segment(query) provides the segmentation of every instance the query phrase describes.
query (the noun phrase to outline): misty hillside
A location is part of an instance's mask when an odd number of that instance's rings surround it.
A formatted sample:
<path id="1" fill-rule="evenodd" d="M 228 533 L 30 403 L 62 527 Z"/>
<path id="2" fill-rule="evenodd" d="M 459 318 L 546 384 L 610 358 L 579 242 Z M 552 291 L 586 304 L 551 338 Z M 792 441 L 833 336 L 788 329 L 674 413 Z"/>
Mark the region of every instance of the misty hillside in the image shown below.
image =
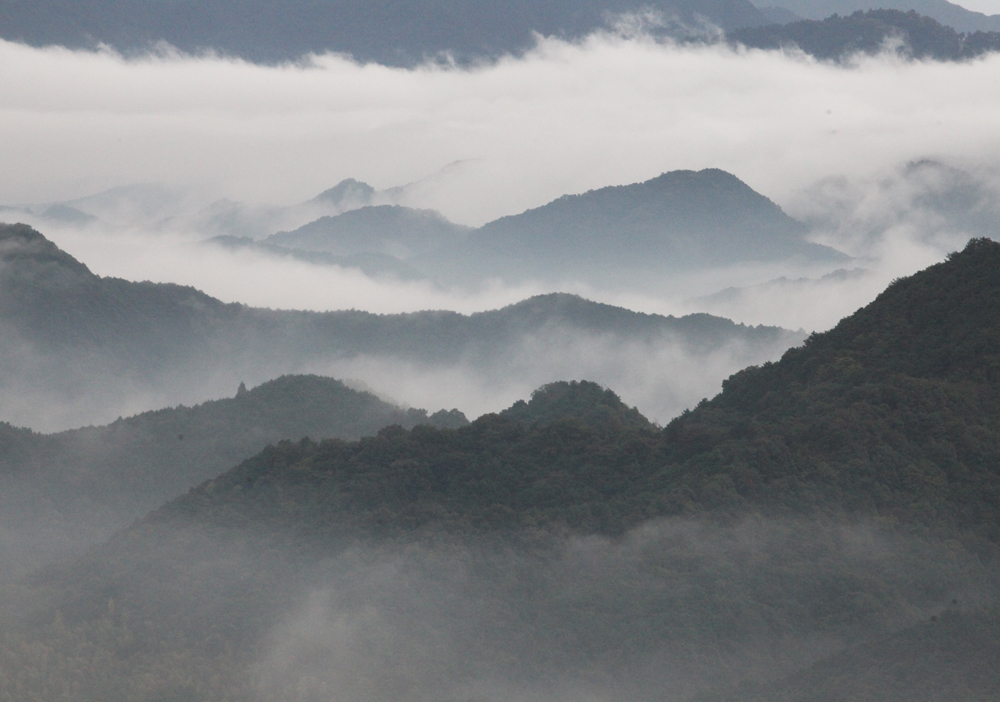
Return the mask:
<path id="1" fill-rule="evenodd" d="M 290 61 L 311 53 L 338 52 L 352 55 L 357 61 L 409 66 L 447 52 L 462 60 L 522 52 L 534 45 L 534 33 L 578 38 L 606 26 L 613 15 L 652 8 L 678 23 L 698 27 L 705 19 L 725 29 L 766 23 L 760 12 L 746 0 L 660 0 L 644 3 L 627 0 L 390 0 L 332 0 L 281 2 L 270 0 L 213 0 L 204 3 L 187 0 L 62 0 L 40 4 L 21 0 L 0 1 L 0 37 L 39 46 L 52 44 L 91 48 L 103 42 L 125 53 L 143 52 L 162 40 L 186 52 L 216 52 L 262 62 Z"/>
<path id="2" fill-rule="evenodd" d="M 503 414 L 483 416 L 461 429 L 389 428 L 358 442 L 282 442 L 180 497 L 67 568 L 50 569 L 33 580 L 40 609 L 11 634 L 1 652 L 6 689 L 43 698 L 68 685 L 106 699 L 139 700 L 166 696 L 242 700 L 281 698 L 359 700 L 490 699 L 585 694 L 594 699 L 685 700 L 737 686 L 761 699 L 834 700 L 846 688 L 859 699 L 988 699 L 1000 681 L 986 654 L 957 663 L 968 675 L 949 670 L 951 657 L 995 646 L 998 628 L 987 610 L 997 605 L 1000 528 L 1000 404 L 996 385 L 1000 244 L 978 239 L 946 262 L 894 283 L 873 303 L 774 363 L 747 369 L 728 380 L 722 393 L 659 430 L 603 389 L 590 383 L 551 383 Z M 900 677 L 887 681 L 872 662 L 880 660 Z M 835 685 L 856 664 L 849 688 Z"/>
<path id="3" fill-rule="evenodd" d="M 207 402 L 193 407 L 177 407 L 148 412 L 103 426 L 89 427 L 53 434 L 41 434 L 0 423 L 0 529 L 4 535 L 0 551 L 6 577 L 103 540 L 110 533 L 180 493 L 282 439 L 308 436 L 353 439 L 372 434 L 391 424 L 409 428 L 421 423 L 446 427 L 466 424 L 465 416 L 456 410 L 428 415 L 425 410 L 396 408 L 368 393 L 352 390 L 335 380 L 316 376 L 285 376 L 248 391 L 242 385 L 235 397 Z"/>
<path id="4" fill-rule="evenodd" d="M 390 278 L 402 281 L 424 279 L 423 275 L 411 266 L 398 258 L 387 254 L 367 252 L 345 255 L 338 255 L 324 251 L 308 250 L 301 248 L 291 248 L 270 243 L 256 241 L 248 237 L 238 237 L 223 235 L 206 240 L 204 244 L 217 246 L 233 251 L 240 251 L 258 254 L 271 258 L 290 259 L 320 266 L 336 266 L 349 269 L 354 269 L 372 278 Z"/>
<path id="5" fill-rule="evenodd" d="M 821 662 L 776 684 L 745 686 L 729 693 L 708 698 L 704 702 L 821 702 L 837 700 L 878 700 L 882 702 L 989 702 L 996 699 L 1000 686 L 994 663 L 1000 656 L 1000 612 L 995 610 L 960 612 L 950 608 L 943 613 L 903 631 L 861 644 Z"/>
<path id="6" fill-rule="evenodd" d="M 416 209 L 393 205 L 364 206 L 335 216 L 324 217 L 289 232 L 278 232 L 266 238 L 263 243 L 310 251 L 321 251 L 346 256 L 367 253 L 376 253 L 404 259 L 425 254 L 440 248 L 449 248 L 462 242 L 470 228 L 452 223 L 436 211 Z"/>
<path id="7" fill-rule="evenodd" d="M 915 11 L 883 10 L 858 11 L 848 16 L 835 15 L 823 20 L 804 20 L 781 25 L 774 25 L 736 30 L 728 35 L 730 41 L 750 48 L 775 49 L 794 46 L 819 59 L 828 60 L 846 59 L 858 53 L 877 54 L 893 42 L 899 42 L 898 52 L 917 59 L 956 60 L 968 60 L 989 52 L 1000 51 L 1000 31 L 961 34 L 929 17 L 918 15 Z"/>
<path id="8" fill-rule="evenodd" d="M 635 438 L 606 445 L 592 436 L 606 426 L 589 420 L 565 426 L 559 417 L 581 415 L 578 401 L 552 400 L 552 394 L 583 395 L 582 404 L 603 404 L 605 396 L 588 384 L 552 385 L 503 414 L 485 416 L 456 432 L 433 436 L 403 432 L 381 434 L 381 442 L 325 445 L 295 444 L 262 458 L 270 483 L 294 474 L 295 485 L 318 511 L 330 510 L 323 523 L 335 533 L 344 524 L 363 525 L 377 512 L 383 530 L 478 522 L 479 511 L 503 505 L 513 521 L 554 522 L 589 531 L 617 533 L 651 517 L 706 511 L 880 516 L 906 523 L 972 530 L 991 542 L 1000 540 L 1000 395 L 996 391 L 1000 350 L 1000 243 L 976 239 L 948 261 L 893 284 L 879 298 L 826 333 L 812 335 L 802 347 L 790 349 L 779 362 L 745 369 L 724 382 L 722 394 L 675 419 L 660 432 L 602 413 L 617 433 L 637 431 Z M 402 460 L 417 462 L 405 473 L 424 476 L 417 492 L 390 493 L 396 522 L 382 509 Z M 216 503 L 228 511 L 248 497 L 219 489 L 226 484 L 239 484 L 247 467 L 217 482 L 208 501 L 198 500 L 199 510 Z M 339 487 L 331 503 L 316 502 L 315 481 L 332 480 Z M 529 430 L 516 418 L 532 407 L 565 407 L 561 412 L 533 411 L 542 422 Z M 284 472 L 307 456 L 311 475 Z M 439 466 L 438 456 L 448 456 L 446 469 Z M 266 518 L 283 520 L 280 509 Z M 480 483 L 488 464 L 490 481 Z M 255 510 L 269 503 L 254 500 Z"/>
<path id="9" fill-rule="evenodd" d="M 921 15 L 932 18 L 941 24 L 965 33 L 1000 31 L 1000 14 L 987 15 L 944 0 L 768 0 L 768 4 L 794 13 L 801 19 L 822 20 L 837 14 L 843 16 L 862 11 L 885 9 L 905 12 L 914 11 Z"/>
<path id="10" fill-rule="evenodd" d="M 488 401 L 499 410 L 498 396 L 512 400 L 538 385 L 561 378 L 589 375 L 605 383 L 621 378 L 665 420 L 716 389 L 724 376 L 744 365 L 776 357 L 805 335 L 771 327 L 749 327 L 704 314 L 679 318 L 641 314 L 568 295 L 544 295 L 502 309 L 466 315 L 443 311 L 382 315 L 352 310 L 323 313 L 259 309 L 224 303 L 189 287 L 99 277 L 26 225 L 4 225 L 0 227 L 0 388 L 0 415 L 14 423 L 47 429 L 107 422 L 119 415 L 230 394 L 241 381 L 254 385 L 288 373 L 314 373 L 357 378 L 394 396 L 406 391 L 405 380 L 413 377 L 420 396 L 405 395 L 413 403 L 458 406 L 471 413 Z M 649 371 L 637 378 L 624 359 Z"/>
<path id="11" fill-rule="evenodd" d="M 413 260 L 414 264 L 438 273 L 442 278 L 496 275 L 509 279 L 570 279 L 581 276 L 588 281 L 626 280 L 668 272 L 726 266 L 738 263 L 788 261 L 830 263 L 847 260 L 846 256 L 832 249 L 805 241 L 806 227 L 787 215 L 775 204 L 732 175 L 716 168 L 699 171 L 673 171 L 643 183 L 602 188 L 579 195 L 567 195 L 541 207 L 493 221 L 470 234 L 466 244 Z"/>

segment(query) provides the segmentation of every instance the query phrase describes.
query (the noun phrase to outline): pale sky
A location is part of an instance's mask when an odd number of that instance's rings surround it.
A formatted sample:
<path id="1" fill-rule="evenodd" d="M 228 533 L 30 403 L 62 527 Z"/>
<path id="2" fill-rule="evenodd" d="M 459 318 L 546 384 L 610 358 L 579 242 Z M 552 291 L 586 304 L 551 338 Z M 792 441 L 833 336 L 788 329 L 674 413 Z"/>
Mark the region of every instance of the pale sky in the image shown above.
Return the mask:
<path id="1" fill-rule="evenodd" d="M 983 13 L 989 15 L 996 14 L 1000 14 L 1000 0 L 949 0 L 954 4 L 959 5 L 967 9 Z"/>

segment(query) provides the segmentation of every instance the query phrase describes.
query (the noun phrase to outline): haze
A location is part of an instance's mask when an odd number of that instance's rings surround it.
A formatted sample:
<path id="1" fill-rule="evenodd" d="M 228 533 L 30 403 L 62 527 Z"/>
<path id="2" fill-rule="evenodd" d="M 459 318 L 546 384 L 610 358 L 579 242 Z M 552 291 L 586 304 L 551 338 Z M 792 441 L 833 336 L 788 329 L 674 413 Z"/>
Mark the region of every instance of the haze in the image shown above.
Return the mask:
<path id="1" fill-rule="evenodd" d="M 268 67 L 209 56 L 190 58 L 165 47 L 156 55 L 129 61 L 109 51 L 91 53 L 0 43 L 0 126 L 8 137 L 1 145 L 0 201 L 7 205 L 71 200 L 124 184 L 158 183 L 170 189 L 172 201 L 118 212 L 98 231 L 44 229 L 50 237 L 100 274 L 194 285 L 221 299 L 271 307 L 319 309 L 355 308 L 386 312 L 442 307 L 467 312 L 501 306 L 537 292 L 564 290 L 643 311 L 680 314 L 701 309 L 742 321 L 821 330 L 870 300 L 890 280 L 938 260 L 978 231 L 925 217 L 911 204 L 920 194 L 899 174 L 907 162 L 928 158 L 974 173 L 986 190 L 995 192 L 996 175 L 988 170 L 1000 150 L 995 118 L 1000 108 L 1000 56 L 964 63 L 906 62 L 887 54 L 837 67 L 794 54 L 657 43 L 641 35 L 601 34 L 575 44 L 544 38 L 528 56 L 470 68 L 431 64 L 412 70 L 358 64 L 336 55 L 316 56 L 295 65 Z M 752 287 L 780 277 L 817 279 L 829 271 L 777 269 L 733 270 L 667 282 L 657 295 L 592 287 L 581 281 L 511 287 L 495 282 L 476 293 L 368 280 L 353 273 L 223 254 L 198 256 L 175 243 L 201 238 L 179 219 L 223 196 L 256 205 L 300 204 L 347 176 L 383 188 L 408 184 L 400 204 L 437 209 L 455 222 L 476 225 L 588 189 L 644 180 L 671 169 L 725 168 L 815 228 L 813 238 L 865 259 L 859 265 L 871 273 L 864 284 L 812 286 L 796 304 L 751 290 L 737 304 L 709 305 L 689 301 L 730 286 Z M 870 186 L 893 179 L 905 183 L 892 193 Z M 865 220 L 873 234 L 859 240 L 857 221 Z M 151 243 L 151 226 L 174 235 Z"/>

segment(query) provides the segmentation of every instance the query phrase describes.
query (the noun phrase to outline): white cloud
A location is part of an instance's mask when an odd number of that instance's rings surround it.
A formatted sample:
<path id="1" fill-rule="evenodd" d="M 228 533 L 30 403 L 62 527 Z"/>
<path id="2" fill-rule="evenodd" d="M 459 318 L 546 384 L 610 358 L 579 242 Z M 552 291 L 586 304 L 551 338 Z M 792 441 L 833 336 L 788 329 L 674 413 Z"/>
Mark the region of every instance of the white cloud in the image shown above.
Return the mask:
<path id="1" fill-rule="evenodd" d="M 801 57 L 771 52 L 738 53 L 719 47 L 680 48 L 647 40 L 596 36 L 576 45 L 547 39 L 526 57 L 471 69 L 431 66 L 410 70 L 356 64 L 336 56 L 317 56 L 309 66 L 262 67 L 230 60 L 163 55 L 128 61 L 111 53 L 91 53 L 0 44 L 0 128 L 6 136 L 0 149 L 6 167 L 0 178 L 0 202 L 66 199 L 124 183 L 154 181 L 202 188 L 253 202 L 301 201 L 349 175 L 385 187 L 415 180 L 455 160 L 474 159 L 433 188 L 420 190 L 421 205 L 436 207 L 458 221 L 474 224 L 541 204 L 568 192 L 646 179 L 666 170 L 717 166 L 735 173 L 781 203 L 807 182 L 833 175 L 863 175 L 908 159 L 925 156 L 995 161 L 1000 147 L 1000 132 L 994 127 L 1000 96 L 1000 56 L 964 64 L 908 63 L 887 57 L 864 59 L 849 67 L 825 65 Z"/>

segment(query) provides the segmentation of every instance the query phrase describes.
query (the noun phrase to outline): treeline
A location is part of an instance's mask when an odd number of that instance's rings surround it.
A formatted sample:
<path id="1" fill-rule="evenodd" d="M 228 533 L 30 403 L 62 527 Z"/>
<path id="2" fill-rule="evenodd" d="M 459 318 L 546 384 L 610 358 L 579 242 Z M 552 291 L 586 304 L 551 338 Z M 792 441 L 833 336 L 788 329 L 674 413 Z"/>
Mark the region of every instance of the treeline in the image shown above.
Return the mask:
<path id="1" fill-rule="evenodd" d="M 805 20 L 784 24 L 742 28 L 727 34 L 731 43 L 757 49 L 774 49 L 796 47 L 805 53 L 821 60 L 845 60 L 857 54 L 876 54 L 885 50 L 893 50 L 911 58 L 950 61 L 969 60 L 1000 49 L 1000 32 L 975 32 L 961 33 L 928 17 L 909 11 L 879 9 L 866 11 L 858 11 L 846 16 L 834 15 L 824 20 Z"/>

